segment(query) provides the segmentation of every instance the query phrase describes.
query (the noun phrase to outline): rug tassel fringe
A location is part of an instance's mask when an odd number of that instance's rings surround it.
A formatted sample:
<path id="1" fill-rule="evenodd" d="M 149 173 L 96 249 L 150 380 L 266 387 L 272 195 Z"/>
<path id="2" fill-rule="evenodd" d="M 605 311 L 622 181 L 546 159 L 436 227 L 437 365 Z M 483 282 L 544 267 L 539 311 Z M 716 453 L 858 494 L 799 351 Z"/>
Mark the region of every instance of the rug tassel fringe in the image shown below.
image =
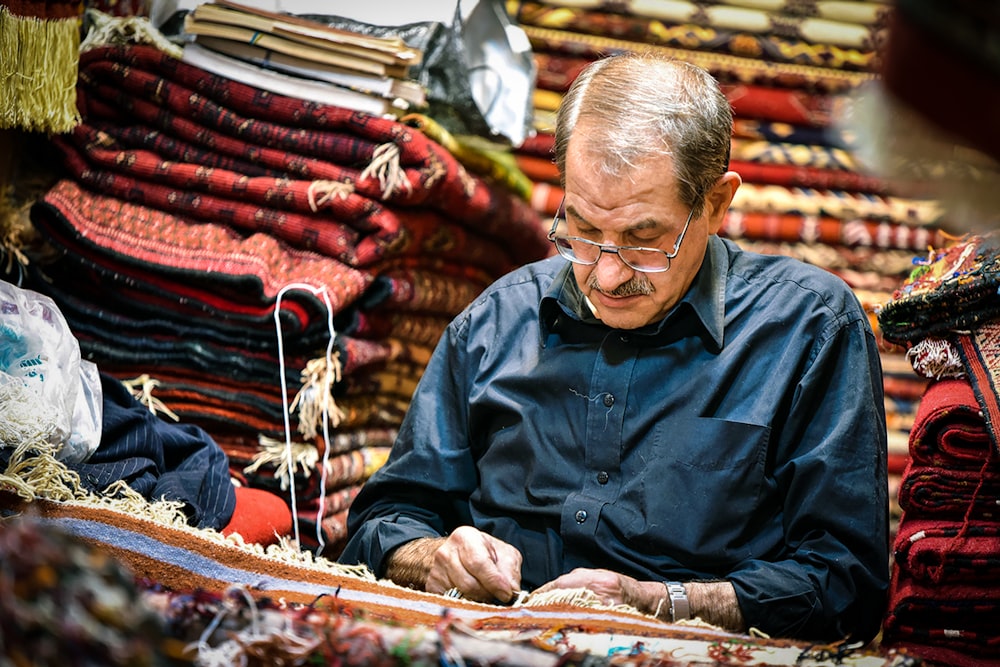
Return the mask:
<path id="1" fill-rule="evenodd" d="M 265 466 L 274 466 L 274 477 L 281 480 L 281 490 L 288 491 L 289 464 L 293 468 L 290 473 L 295 474 L 300 470 L 307 476 L 311 476 L 315 470 L 319 459 L 319 452 L 316 446 L 307 443 L 291 442 L 292 459 L 289 463 L 285 442 L 261 434 L 257 437 L 261 451 L 254 455 L 251 463 L 242 470 L 246 474 L 255 474 L 261 468 Z"/>
<path id="2" fill-rule="evenodd" d="M 161 413 L 165 414 L 171 418 L 176 422 L 180 422 L 179 416 L 170 409 L 158 398 L 153 396 L 152 392 L 161 382 L 145 373 L 135 378 L 121 381 L 137 400 L 143 405 L 149 409 L 151 413 L 158 416 Z"/>
<path id="3" fill-rule="evenodd" d="M 147 17 L 136 16 L 116 17 L 92 8 L 86 10 L 86 17 L 89 27 L 88 31 L 80 46 L 80 53 L 96 48 L 109 45 L 148 44 L 173 57 L 180 59 L 183 55 L 182 47 L 173 43 L 154 27 Z"/>
<path id="4" fill-rule="evenodd" d="M 354 185 L 350 182 L 331 180 L 318 180 L 311 182 L 307 190 L 308 201 L 310 208 L 313 212 L 318 212 L 320 208 L 331 201 L 335 198 L 343 200 L 355 192 Z"/>
<path id="5" fill-rule="evenodd" d="M 295 396 L 291 404 L 292 411 L 298 408 L 299 425 L 298 430 L 305 439 L 314 439 L 319 429 L 323 426 L 323 418 L 326 414 L 330 424 L 334 427 L 338 426 L 347 415 L 337 406 L 332 394 L 334 384 L 341 381 L 342 371 L 338 353 L 334 353 L 328 362 L 326 357 L 311 359 L 301 373 L 302 388 Z"/>
<path id="6" fill-rule="evenodd" d="M 383 199 L 388 199 L 400 189 L 412 192 L 412 186 L 409 181 L 405 171 L 400 164 L 400 148 L 394 143 L 390 142 L 380 145 L 375 149 L 370 163 L 361 173 L 360 178 L 378 178 Z"/>
<path id="7" fill-rule="evenodd" d="M 188 522 L 181 502 L 164 500 L 150 501 L 120 480 L 112 484 L 99 496 L 83 487 L 79 474 L 54 457 L 54 448 L 36 436 L 31 442 L 24 442 L 14 449 L 6 470 L 0 472 L 0 489 L 12 492 L 29 503 L 40 500 L 99 508 L 136 517 L 161 525 L 188 532 L 203 538 L 283 563 L 318 568 L 336 575 L 344 575 L 371 581 L 376 581 L 374 574 L 364 565 L 345 565 L 317 556 L 307 550 L 300 550 L 286 540 L 266 546 L 256 543 L 248 543 L 238 534 L 225 535 L 217 530 L 193 527 Z"/>

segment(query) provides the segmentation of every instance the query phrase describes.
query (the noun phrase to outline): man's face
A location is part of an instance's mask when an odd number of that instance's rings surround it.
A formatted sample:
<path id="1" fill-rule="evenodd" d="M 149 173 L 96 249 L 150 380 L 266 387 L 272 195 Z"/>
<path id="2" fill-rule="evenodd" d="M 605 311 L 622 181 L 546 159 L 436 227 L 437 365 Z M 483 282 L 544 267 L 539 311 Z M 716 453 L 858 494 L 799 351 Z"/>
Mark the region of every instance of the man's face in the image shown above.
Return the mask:
<path id="1" fill-rule="evenodd" d="M 671 253 L 691 211 L 679 201 L 670 158 L 659 157 L 648 160 L 616 177 L 603 176 L 596 170 L 594 156 L 580 149 L 579 142 L 571 141 L 566 155 L 566 224 L 561 233 L 579 237 L 598 243 L 656 248 Z M 582 291 L 595 307 L 598 317 L 609 326 L 622 329 L 635 329 L 660 320 L 685 294 L 701 264 L 707 244 L 708 226 L 704 215 L 692 218 L 677 255 L 666 272 L 646 273 L 630 268 L 616 254 L 604 252 L 595 265 L 572 264 L 574 275 Z"/>

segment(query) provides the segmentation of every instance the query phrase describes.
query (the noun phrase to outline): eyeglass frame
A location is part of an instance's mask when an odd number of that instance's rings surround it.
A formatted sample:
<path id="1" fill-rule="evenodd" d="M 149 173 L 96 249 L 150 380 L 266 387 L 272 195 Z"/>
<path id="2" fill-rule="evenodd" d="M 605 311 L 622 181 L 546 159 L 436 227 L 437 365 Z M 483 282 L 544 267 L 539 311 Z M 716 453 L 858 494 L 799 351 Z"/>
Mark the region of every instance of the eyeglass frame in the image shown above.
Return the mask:
<path id="1" fill-rule="evenodd" d="M 564 210 L 565 197 L 563 198 L 554 217 L 552 226 L 547 236 L 548 240 L 554 244 L 559 254 L 570 262 L 586 266 L 594 266 L 599 262 L 603 253 L 617 254 L 620 261 L 633 270 L 645 273 L 662 273 L 669 270 L 673 259 L 677 257 L 680 247 L 694 214 L 694 208 L 692 208 L 682 229 L 675 242 L 672 253 L 656 248 L 641 246 L 621 246 L 613 244 L 602 244 L 581 237 L 555 234 L 556 229 L 560 221 L 566 221 L 565 215 L 560 216 L 559 212 Z M 640 250 L 661 253 L 667 260 L 667 265 L 661 269 L 645 269 L 637 267 L 628 261 L 620 254 L 620 250 Z M 596 247 L 599 251 L 597 257 L 591 262 L 585 261 L 576 256 L 570 257 L 565 254 L 556 239 L 581 242 L 586 245 Z"/>

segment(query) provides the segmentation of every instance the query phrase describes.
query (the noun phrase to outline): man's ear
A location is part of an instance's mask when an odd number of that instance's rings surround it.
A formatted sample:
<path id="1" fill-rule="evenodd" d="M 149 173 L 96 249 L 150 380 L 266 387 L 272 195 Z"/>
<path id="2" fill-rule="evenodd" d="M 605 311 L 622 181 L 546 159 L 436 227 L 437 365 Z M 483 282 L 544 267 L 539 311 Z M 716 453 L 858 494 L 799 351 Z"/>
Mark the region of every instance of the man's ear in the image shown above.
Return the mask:
<path id="1" fill-rule="evenodd" d="M 727 171 L 715 183 L 705 198 L 705 213 L 708 218 L 708 225 L 709 233 L 714 234 L 718 232 L 724 222 L 726 214 L 738 188 L 742 182 L 740 175 L 732 171 Z"/>

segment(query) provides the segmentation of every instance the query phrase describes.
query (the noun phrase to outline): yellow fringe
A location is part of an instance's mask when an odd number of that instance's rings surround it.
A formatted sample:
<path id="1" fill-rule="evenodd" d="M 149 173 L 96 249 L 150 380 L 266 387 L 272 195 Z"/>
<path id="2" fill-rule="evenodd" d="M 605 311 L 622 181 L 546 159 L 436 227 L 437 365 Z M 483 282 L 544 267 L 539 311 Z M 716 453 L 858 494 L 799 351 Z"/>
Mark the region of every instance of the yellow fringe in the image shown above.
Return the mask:
<path id="1" fill-rule="evenodd" d="M 36 18 L 14 16 L 5 6 L 0 6 L 0 129 L 13 128 L 54 133 L 70 132 L 81 120 L 76 104 L 75 90 L 79 61 L 80 19 L 41 20 Z"/>
<path id="2" fill-rule="evenodd" d="M 421 132 L 453 154 L 467 169 L 481 176 L 485 176 L 504 186 L 526 201 L 530 200 L 534 184 L 518 167 L 512 151 L 508 148 L 474 135 L 453 135 L 436 121 L 428 116 L 421 114 L 409 114 L 402 117 L 400 121 L 416 126 Z"/>

